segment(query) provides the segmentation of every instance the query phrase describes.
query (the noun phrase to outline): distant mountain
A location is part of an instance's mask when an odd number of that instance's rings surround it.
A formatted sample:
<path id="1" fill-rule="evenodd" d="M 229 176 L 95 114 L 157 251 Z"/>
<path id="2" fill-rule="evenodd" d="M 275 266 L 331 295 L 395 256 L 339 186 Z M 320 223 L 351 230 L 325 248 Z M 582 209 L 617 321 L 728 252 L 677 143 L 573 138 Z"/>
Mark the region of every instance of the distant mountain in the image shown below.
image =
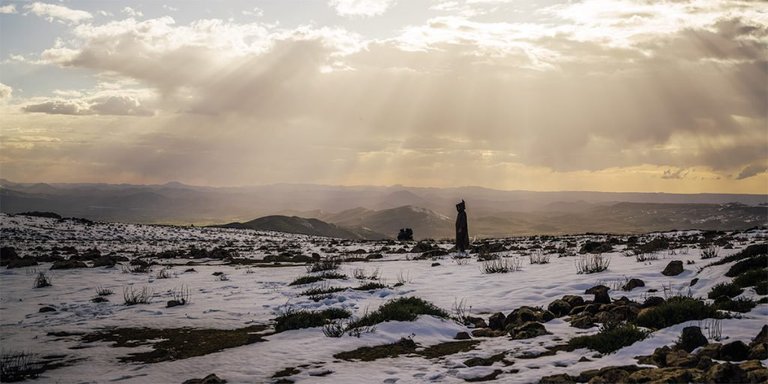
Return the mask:
<path id="1" fill-rule="evenodd" d="M 334 214 L 323 215 L 323 220 L 345 227 L 356 227 L 367 228 L 373 231 L 386 234 L 395 238 L 401 228 L 411 228 L 414 233 L 414 237 L 418 239 L 429 238 L 441 238 L 451 236 L 453 225 L 453 219 L 425 208 L 421 208 L 408 205 L 395 208 L 376 211 L 358 208 Z"/>
<path id="2" fill-rule="evenodd" d="M 238 222 L 221 225 L 215 227 L 260 230 L 309 235 L 349 239 L 381 239 L 386 238 L 386 236 L 367 230 L 360 230 L 348 229 L 313 218 L 307 218 L 273 215 L 260 218 L 243 223 Z"/>

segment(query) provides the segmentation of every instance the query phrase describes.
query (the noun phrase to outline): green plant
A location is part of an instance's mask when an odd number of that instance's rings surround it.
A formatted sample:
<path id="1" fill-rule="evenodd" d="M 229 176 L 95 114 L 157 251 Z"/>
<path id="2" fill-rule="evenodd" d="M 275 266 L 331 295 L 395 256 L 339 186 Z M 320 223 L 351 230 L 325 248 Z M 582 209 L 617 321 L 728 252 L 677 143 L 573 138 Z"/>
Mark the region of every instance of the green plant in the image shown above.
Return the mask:
<path id="1" fill-rule="evenodd" d="M 289 286 L 302 285 L 308 284 L 320 281 L 324 280 L 322 279 L 324 278 L 320 275 L 306 275 L 297 278 L 290 283 L 289 282 Z"/>
<path id="2" fill-rule="evenodd" d="M 144 287 L 140 290 L 135 289 L 135 288 L 131 286 L 124 288 L 124 304 L 128 306 L 132 305 L 141 304 L 149 304 L 151 301 L 153 295 L 153 291 L 147 287 Z"/>
<path id="3" fill-rule="evenodd" d="M 370 282 L 357 287 L 353 288 L 354 290 L 367 291 L 380 289 L 384 288 L 388 288 L 388 286 L 387 285 L 376 282 Z"/>
<path id="4" fill-rule="evenodd" d="M 761 269 L 768 265 L 768 255 L 763 254 L 745 259 L 738 262 L 731 267 L 725 274 L 725 276 L 730 277 L 735 277 L 744 273 L 750 270 Z"/>
<path id="5" fill-rule="evenodd" d="M 731 298 L 735 297 L 743 293 L 743 289 L 739 288 L 736 284 L 732 283 L 721 283 L 714 286 L 708 294 L 708 298 L 712 299 L 716 299 L 722 296 L 726 297 Z"/>
<path id="6" fill-rule="evenodd" d="M 345 290 L 345 288 L 339 287 L 333 287 L 325 283 L 318 286 L 310 288 L 300 293 L 300 295 L 305 296 L 315 296 L 326 295 L 332 293 L 343 291 Z"/>
<path id="7" fill-rule="evenodd" d="M 761 283 L 768 281 L 768 270 L 764 269 L 754 269 L 745 272 L 736 277 L 733 281 L 733 283 L 740 287 L 744 288 L 752 286 L 756 286 Z"/>
<path id="8" fill-rule="evenodd" d="M 660 329 L 664 328 L 687 321 L 719 317 L 716 310 L 713 306 L 706 304 L 703 300 L 682 296 L 675 296 L 670 298 L 665 302 L 658 306 L 644 310 L 638 316 L 635 321 L 635 325 L 653 329 Z"/>
<path id="9" fill-rule="evenodd" d="M 351 313 L 346 310 L 338 308 L 331 308 L 321 311 L 295 310 L 289 307 L 275 319 L 276 324 L 275 327 L 276 332 L 281 332 L 289 330 L 307 328 L 317 327 L 325 325 L 330 320 L 332 320 L 351 317 Z"/>
<path id="10" fill-rule="evenodd" d="M 749 299 L 745 298 L 733 299 L 726 297 L 721 297 L 713 303 L 714 307 L 720 310 L 736 312 L 745 313 L 751 311 L 755 307 L 756 303 Z"/>
<path id="11" fill-rule="evenodd" d="M 34 288 L 41 288 L 45 287 L 52 286 L 50 277 L 44 272 L 38 272 L 37 276 L 35 278 L 34 284 Z"/>
<path id="12" fill-rule="evenodd" d="M 486 260 L 482 261 L 481 269 L 484 273 L 488 274 L 495 273 L 505 273 L 518 271 L 522 269 L 522 263 L 519 257 L 506 257 L 504 258 L 499 258 Z"/>
<path id="13" fill-rule="evenodd" d="M 413 321 L 420 315 L 430 315 L 443 318 L 450 318 L 447 312 L 431 303 L 416 297 L 403 297 L 388 301 L 375 311 L 367 314 L 358 320 L 350 324 L 350 328 L 366 326 L 370 326 L 387 321 Z"/>
<path id="14" fill-rule="evenodd" d="M 576 337 L 568 341 L 569 349 L 588 348 L 604 354 L 614 352 L 622 348 L 633 344 L 638 341 L 645 339 L 650 333 L 630 324 L 623 324 L 609 326 L 602 328 L 599 333 L 593 335 Z"/>

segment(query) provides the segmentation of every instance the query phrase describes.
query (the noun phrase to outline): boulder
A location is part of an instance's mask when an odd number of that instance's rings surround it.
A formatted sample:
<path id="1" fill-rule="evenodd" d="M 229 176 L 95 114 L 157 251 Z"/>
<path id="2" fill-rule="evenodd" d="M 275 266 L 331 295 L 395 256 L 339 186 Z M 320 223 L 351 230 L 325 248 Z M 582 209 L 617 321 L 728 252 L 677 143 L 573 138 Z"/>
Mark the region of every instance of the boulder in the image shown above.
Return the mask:
<path id="1" fill-rule="evenodd" d="M 706 378 L 708 382 L 719 383 L 744 383 L 748 381 L 747 374 L 737 365 L 726 362 L 727 363 L 714 365 L 706 372 Z"/>
<path id="2" fill-rule="evenodd" d="M 690 326 L 684 328 L 681 335 L 680 340 L 678 344 L 684 351 L 691 352 L 697 348 L 708 344 L 707 338 L 702 334 L 700 327 L 696 326 Z"/>
<path id="3" fill-rule="evenodd" d="M 28 267 L 30 266 L 34 266 L 38 265 L 38 263 L 34 258 L 30 257 L 25 257 L 23 258 L 13 259 L 8 262 L 7 267 L 8 269 Z"/>
<path id="4" fill-rule="evenodd" d="M 665 299 L 661 297 L 655 296 L 651 296 L 647 298 L 646 299 L 642 304 L 642 308 L 648 308 L 658 306 L 664 303 L 665 303 Z"/>
<path id="5" fill-rule="evenodd" d="M 480 329 L 476 329 L 471 332 L 472 337 L 497 337 L 502 336 L 506 333 L 500 330 L 494 330 L 490 328 L 482 328 Z"/>
<path id="6" fill-rule="evenodd" d="M 0 247 L 0 266 L 7 266 L 10 261 L 20 258 L 14 247 L 4 246 L 6 247 Z"/>
<path id="7" fill-rule="evenodd" d="M 763 326 L 757 336 L 753 339 L 753 343 L 758 342 L 764 343 L 768 343 L 768 325 L 763 325 Z"/>
<path id="8" fill-rule="evenodd" d="M 550 334 L 543 325 L 537 322 L 529 321 L 519 326 L 508 329 L 510 336 L 514 339 L 527 339 L 532 338 L 543 335 Z"/>
<path id="9" fill-rule="evenodd" d="M 748 346 L 741 341 L 735 341 L 724 345 L 720 348 L 719 358 L 722 360 L 731 361 L 743 361 L 749 359 L 750 350 Z"/>
<path id="10" fill-rule="evenodd" d="M 583 297 L 575 295 L 566 295 L 562 297 L 562 300 L 568 303 L 571 307 L 575 307 L 580 306 L 584 304 L 584 300 Z"/>
<path id="11" fill-rule="evenodd" d="M 666 361 L 666 366 L 671 367 L 676 367 L 691 368 L 696 367 L 699 361 L 698 357 L 689 353 L 682 349 L 676 349 L 669 352 L 665 357 Z"/>
<path id="12" fill-rule="evenodd" d="M 479 317 L 466 316 L 464 321 L 465 325 L 471 325 L 475 328 L 487 328 L 488 326 L 485 320 Z"/>
<path id="13" fill-rule="evenodd" d="M 570 304 L 565 301 L 561 299 L 557 299 L 548 305 L 548 310 L 553 313 L 557 317 L 561 317 L 569 314 L 572 308 Z"/>
<path id="14" fill-rule="evenodd" d="M 629 376 L 626 382 L 639 383 L 677 383 L 700 382 L 703 380 L 696 380 L 693 374 L 692 370 L 684 368 L 668 367 L 669 368 L 652 369 L 640 370 L 633 373 Z"/>
<path id="15" fill-rule="evenodd" d="M 494 330 L 500 330 L 504 329 L 505 323 L 506 318 L 504 314 L 500 312 L 498 312 L 490 316 L 488 323 L 489 328 L 493 329 Z"/>
<path id="16" fill-rule="evenodd" d="M 630 291 L 638 287 L 644 287 L 645 285 L 644 281 L 636 278 L 631 278 L 627 283 L 622 286 L 622 290 L 626 291 Z"/>
<path id="17" fill-rule="evenodd" d="M 456 340 L 467 340 L 471 339 L 471 336 L 466 332 L 458 332 L 454 338 Z"/>
<path id="18" fill-rule="evenodd" d="M 48 306 L 44 306 L 39 309 L 39 313 L 56 312 L 56 309 L 52 307 Z"/>
<path id="19" fill-rule="evenodd" d="M 586 329 L 591 328 L 596 326 L 594 317 L 587 313 L 583 313 L 576 316 L 572 317 L 570 321 L 571 326 L 581 329 Z"/>
<path id="20" fill-rule="evenodd" d="M 663 271 L 661 273 L 666 276 L 676 276 L 682 273 L 684 269 L 683 270 L 683 265 L 682 261 L 676 260 L 672 260 L 674 261 L 670 261 Z"/>

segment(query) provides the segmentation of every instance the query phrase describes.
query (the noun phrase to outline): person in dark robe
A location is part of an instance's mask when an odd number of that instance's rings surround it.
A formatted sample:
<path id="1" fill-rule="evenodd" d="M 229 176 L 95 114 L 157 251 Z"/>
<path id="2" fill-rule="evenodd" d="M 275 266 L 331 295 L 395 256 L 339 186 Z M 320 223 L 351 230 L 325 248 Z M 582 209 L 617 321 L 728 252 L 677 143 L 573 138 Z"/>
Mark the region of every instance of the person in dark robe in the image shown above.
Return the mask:
<path id="1" fill-rule="evenodd" d="M 463 254 L 465 253 L 469 246 L 469 236 L 468 231 L 467 216 L 465 210 L 465 203 L 463 199 L 460 204 L 456 204 L 456 208 L 458 212 L 456 223 L 456 247 L 459 252 Z"/>

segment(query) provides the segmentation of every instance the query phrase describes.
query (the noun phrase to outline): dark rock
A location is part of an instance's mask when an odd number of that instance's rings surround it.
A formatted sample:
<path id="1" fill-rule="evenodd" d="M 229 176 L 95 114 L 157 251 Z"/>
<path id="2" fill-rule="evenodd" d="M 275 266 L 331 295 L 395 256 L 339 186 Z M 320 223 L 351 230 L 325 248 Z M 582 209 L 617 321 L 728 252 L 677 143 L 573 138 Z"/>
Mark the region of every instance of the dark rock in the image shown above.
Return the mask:
<path id="1" fill-rule="evenodd" d="M 707 338 L 702 334 L 700 327 L 696 326 L 691 326 L 683 328 L 680 340 L 678 344 L 684 351 L 691 352 L 697 348 L 708 344 Z"/>
<path id="2" fill-rule="evenodd" d="M 466 332 L 458 332 L 454 338 L 456 340 L 466 340 L 471 339 L 471 336 Z"/>
<path id="3" fill-rule="evenodd" d="M 431 265 L 431 267 L 434 267 L 442 265 L 438 262 L 433 262 Z"/>
<path id="4" fill-rule="evenodd" d="M 622 290 L 626 291 L 630 291 L 638 287 L 644 287 L 645 285 L 644 281 L 640 279 L 635 278 L 631 278 L 627 283 L 622 286 Z"/>
<path id="5" fill-rule="evenodd" d="M 586 253 L 590 253 L 594 254 L 610 252 L 614 249 L 611 244 L 607 242 L 600 242 L 588 241 L 580 248 L 579 253 L 583 254 Z"/>
<path id="6" fill-rule="evenodd" d="M 749 383 L 768 383 L 768 370 L 760 361 L 756 360 L 750 360 L 739 365 L 740 368 L 747 373 L 747 379 Z"/>
<path id="7" fill-rule="evenodd" d="M 700 278 L 696 278 L 692 279 L 689 286 L 691 286 L 691 287 L 698 283 L 699 279 Z"/>
<path id="8" fill-rule="evenodd" d="M 676 260 L 672 260 L 674 261 L 669 262 L 667 266 L 665 268 L 661 273 L 666 276 L 676 276 L 682 273 L 684 269 L 683 270 L 683 265 L 682 261 Z"/>
<path id="9" fill-rule="evenodd" d="M 506 333 L 500 330 L 494 330 L 490 328 L 480 328 L 482 329 L 477 329 L 472 331 L 471 334 L 474 337 L 497 337 L 502 336 Z"/>
<path id="10" fill-rule="evenodd" d="M 720 348 L 720 352 L 719 357 L 721 360 L 732 361 L 740 361 L 747 360 L 749 356 L 750 351 L 748 346 L 741 341 L 735 341 L 724 345 Z"/>
<path id="11" fill-rule="evenodd" d="M 14 247 L 4 246 L 6 247 L 0 247 L 0 266 L 6 266 L 12 261 L 20 258 L 17 253 Z"/>
<path id="12" fill-rule="evenodd" d="M 581 306 L 572 307 L 571 311 L 569 313 L 570 316 L 574 316 L 584 312 L 585 308 L 586 310 L 587 305 L 579 305 Z"/>
<path id="13" fill-rule="evenodd" d="M 750 348 L 749 359 L 753 359 L 762 360 L 768 359 L 768 343 L 753 343 Z"/>
<path id="14" fill-rule="evenodd" d="M 583 356 L 577 361 L 580 362 L 588 362 L 593 361 L 588 358 L 584 356 Z"/>
<path id="15" fill-rule="evenodd" d="M 504 329 L 505 323 L 506 318 L 504 314 L 500 312 L 494 314 L 489 318 L 488 325 L 491 329 L 496 330 L 500 330 Z"/>
<path id="16" fill-rule="evenodd" d="M 639 370 L 633 373 L 627 378 L 626 382 L 637 383 L 677 383 L 700 382 L 703 380 L 695 380 L 692 370 L 684 368 L 670 367 L 667 368 Z"/>
<path id="17" fill-rule="evenodd" d="M 87 266 L 84 262 L 80 261 L 73 260 L 65 260 L 54 262 L 50 269 L 52 270 L 63 269 L 87 268 Z"/>
<path id="18" fill-rule="evenodd" d="M 506 317 L 503 328 L 516 327 L 530 321 L 540 321 L 541 319 L 537 314 L 537 310 L 530 307 L 524 306 L 514 310 Z"/>
<path id="19" fill-rule="evenodd" d="M 578 316 L 572 317 L 570 323 L 573 327 L 581 329 L 587 329 L 596 326 L 594 318 L 590 314 L 586 313 L 587 314 L 581 314 Z"/>
<path id="20" fill-rule="evenodd" d="M 580 306 L 584 304 L 584 300 L 583 297 L 576 295 L 566 295 L 562 297 L 562 300 L 568 303 L 572 308 Z"/>
<path id="21" fill-rule="evenodd" d="M 661 297 L 656 296 L 652 296 L 647 298 L 646 299 L 642 305 L 642 308 L 648 308 L 658 306 L 664 303 L 665 303 L 665 299 Z"/>
<path id="22" fill-rule="evenodd" d="M 666 356 L 666 366 L 673 367 L 678 367 L 691 368 L 697 366 L 698 362 L 697 356 L 693 355 L 682 349 L 676 349 L 669 352 Z"/>
<path id="23" fill-rule="evenodd" d="M 762 343 L 768 343 L 768 325 L 763 325 L 763 326 L 757 336 L 753 339 L 753 343 L 759 342 Z"/>
<path id="24" fill-rule="evenodd" d="M 210 374 L 202 379 L 196 378 L 187 380 L 182 383 L 184 384 L 223 384 L 227 383 L 227 381 L 218 377 L 216 374 Z"/>
<path id="25" fill-rule="evenodd" d="M 167 300 L 166 308 L 171 308 L 177 306 L 181 306 L 185 304 L 185 301 L 183 300 L 169 300 L 168 302 Z"/>
<path id="26" fill-rule="evenodd" d="M 717 343 L 711 343 L 704 346 L 697 354 L 701 357 L 707 357 L 711 359 L 719 359 L 720 354 L 720 350 L 723 344 Z"/>
<path id="27" fill-rule="evenodd" d="M 56 309 L 52 307 L 48 306 L 44 306 L 39 309 L 39 313 L 56 312 Z"/>
<path id="28" fill-rule="evenodd" d="M 557 374 L 555 375 L 547 376 L 543 377 L 539 380 L 538 384 L 577 384 L 576 378 L 571 376 L 567 374 Z"/>
<path id="29" fill-rule="evenodd" d="M 110 301 L 107 298 L 98 296 L 100 297 L 95 297 L 91 299 L 91 302 L 96 303 L 102 303 Z"/>
<path id="30" fill-rule="evenodd" d="M 602 304 L 589 304 L 585 306 L 584 311 L 585 312 L 594 315 L 600 312 L 600 308 Z"/>
<path id="31" fill-rule="evenodd" d="M 439 249 L 438 247 L 425 241 L 419 241 L 410 251 L 410 253 L 422 253 L 433 250 L 434 249 Z"/>
<path id="32" fill-rule="evenodd" d="M 93 268 L 100 267 L 113 267 L 118 262 L 113 257 L 109 256 L 103 256 L 98 258 L 93 261 Z"/>
<path id="33" fill-rule="evenodd" d="M 485 320 L 481 318 L 477 317 L 476 317 L 469 316 L 465 317 L 465 325 L 470 325 L 470 324 L 474 326 L 474 328 L 487 328 L 488 326 Z"/>
<path id="34" fill-rule="evenodd" d="M 548 310 L 553 313 L 557 317 L 561 317 L 569 314 L 572 308 L 570 304 L 565 301 L 561 299 L 557 299 L 548 305 Z"/>
<path id="35" fill-rule="evenodd" d="M 747 382 L 747 374 L 737 365 L 725 362 L 727 363 L 714 365 L 707 371 L 706 376 L 707 381 L 715 383 L 743 383 Z"/>
<path id="36" fill-rule="evenodd" d="M 585 294 L 594 294 L 595 297 L 593 302 L 600 304 L 610 304 L 611 302 L 610 296 L 608 295 L 609 287 L 602 285 L 598 285 L 586 290 Z"/>
<path id="37" fill-rule="evenodd" d="M 550 334 L 542 324 L 535 322 L 531 321 L 519 326 L 507 330 L 513 339 L 527 339 L 543 335 Z"/>
<path id="38" fill-rule="evenodd" d="M 8 269 L 28 267 L 30 266 L 34 266 L 38 265 L 38 263 L 34 258 L 30 257 L 23 257 L 25 258 L 20 258 L 11 260 L 8 262 L 7 267 Z"/>

